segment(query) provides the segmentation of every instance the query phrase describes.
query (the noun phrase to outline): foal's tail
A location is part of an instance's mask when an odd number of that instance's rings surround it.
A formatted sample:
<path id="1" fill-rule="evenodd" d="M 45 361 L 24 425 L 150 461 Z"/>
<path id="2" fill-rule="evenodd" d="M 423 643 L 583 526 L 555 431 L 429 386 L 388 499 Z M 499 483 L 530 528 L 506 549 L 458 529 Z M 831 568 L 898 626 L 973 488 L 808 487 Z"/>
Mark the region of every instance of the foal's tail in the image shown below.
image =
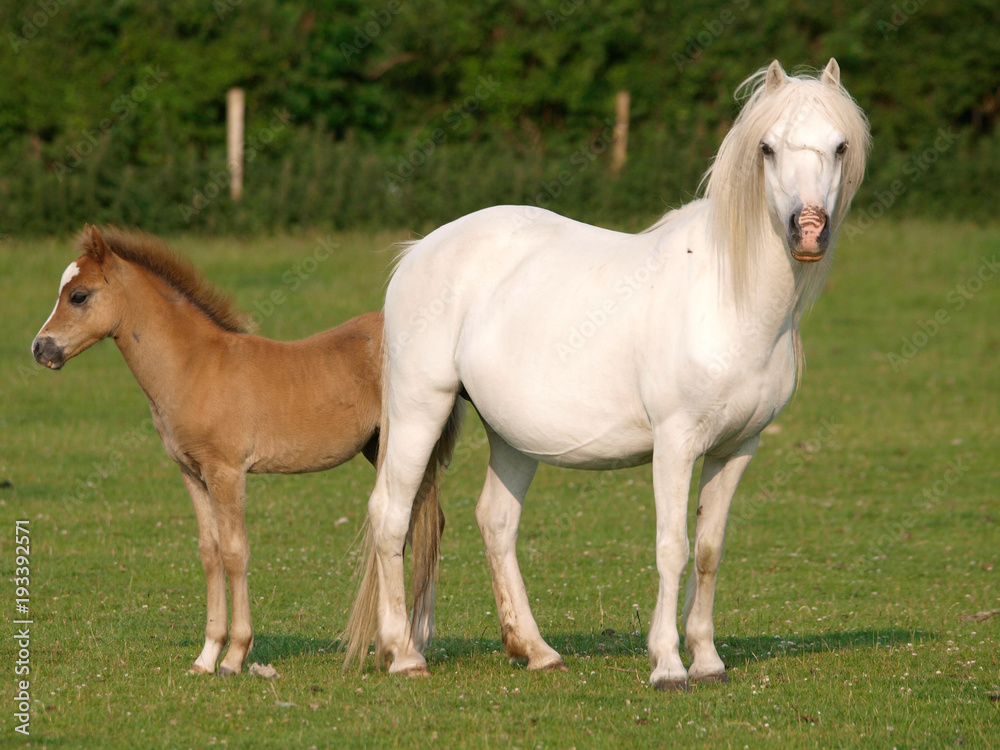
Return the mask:
<path id="1" fill-rule="evenodd" d="M 413 552 L 411 589 L 413 593 L 412 627 L 420 631 L 414 633 L 414 640 L 422 647 L 432 636 L 434 584 L 436 580 L 442 533 L 446 522 L 438 500 L 438 483 L 440 471 L 450 463 L 460 429 L 464 412 L 464 402 L 457 396 L 455 404 L 429 459 L 421 484 L 413 503 L 407 539 Z M 347 626 L 342 638 L 347 644 L 344 666 L 346 670 L 355 659 L 361 666 L 377 630 L 379 589 L 375 548 L 370 520 L 366 516 L 357 570 L 362 579 L 351 610 Z M 380 472 L 384 462 L 389 428 L 387 403 L 388 377 L 387 350 L 383 357 L 383 394 L 378 457 L 376 467 Z M 380 663 L 385 660 L 380 647 L 376 642 L 377 659 Z"/>

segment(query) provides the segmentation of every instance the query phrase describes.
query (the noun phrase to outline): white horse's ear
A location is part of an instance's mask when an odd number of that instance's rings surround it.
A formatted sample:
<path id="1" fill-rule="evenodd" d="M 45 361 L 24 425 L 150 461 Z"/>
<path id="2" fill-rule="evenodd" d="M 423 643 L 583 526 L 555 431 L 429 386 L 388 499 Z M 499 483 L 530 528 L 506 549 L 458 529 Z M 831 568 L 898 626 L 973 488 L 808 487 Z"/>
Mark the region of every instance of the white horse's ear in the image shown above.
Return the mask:
<path id="1" fill-rule="evenodd" d="M 787 77 L 783 69 L 778 61 L 774 60 L 770 65 L 767 70 L 765 81 L 765 93 L 771 93 L 786 83 Z"/>
<path id="2" fill-rule="evenodd" d="M 839 86 L 840 78 L 840 69 L 837 61 L 833 58 L 831 58 L 828 63 L 823 72 L 821 80 L 823 84 L 831 86 Z"/>

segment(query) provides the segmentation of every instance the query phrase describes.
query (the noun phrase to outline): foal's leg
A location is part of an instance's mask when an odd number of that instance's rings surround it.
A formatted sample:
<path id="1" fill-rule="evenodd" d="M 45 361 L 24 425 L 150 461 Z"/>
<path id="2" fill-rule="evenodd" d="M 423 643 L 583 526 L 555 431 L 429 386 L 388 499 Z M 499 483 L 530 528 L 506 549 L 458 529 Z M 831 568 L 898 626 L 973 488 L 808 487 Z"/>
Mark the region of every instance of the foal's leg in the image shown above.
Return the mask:
<path id="1" fill-rule="evenodd" d="M 694 461 L 670 436 L 654 433 L 653 473 L 656 520 L 656 557 L 659 582 L 657 601 L 649 633 L 648 644 L 652 670 L 650 681 L 655 688 L 665 690 L 687 689 L 687 674 L 680 657 L 677 624 L 677 607 L 680 579 L 689 557 L 686 515 L 690 481 Z"/>
<path id="2" fill-rule="evenodd" d="M 189 671 L 193 674 L 210 674 L 215 671 L 216 663 L 228 639 L 225 573 L 222 562 L 217 525 L 211 499 L 205 486 L 187 474 L 183 474 L 184 482 L 192 499 L 198 524 L 200 554 L 207 581 L 207 618 L 205 643 L 201 653 Z"/>
<path id="3" fill-rule="evenodd" d="M 221 468 L 206 472 L 209 491 L 212 497 L 218 529 L 222 563 L 229 581 L 232 611 L 232 623 L 230 631 L 230 646 L 218 670 L 220 675 L 235 674 L 241 671 L 243 661 L 253 645 L 253 633 L 247 577 L 247 572 L 250 554 L 246 534 L 244 507 L 245 474 L 240 470 Z"/>
<path id="4" fill-rule="evenodd" d="M 395 408 L 403 399 L 398 396 L 390 403 L 390 428 L 388 432 L 385 457 L 368 504 L 368 510 L 374 544 L 378 582 L 378 610 L 376 636 L 377 659 L 388 665 L 388 672 L 412 675 L 427 674 L 426 662 L 420 650 L 424 644 L 415 644 L 405 601 L 403 553 L 413 505 L 433 449 L 454 406 L 455 392 L 435 390 Z M 423 602 L 422 611 L 427 611 L 427 602 Z"/>
<path id="5" fill-rule="evenodd" d="M 685 634 L 685 644 L 693 659 L 689 672 L 691 681 L 718 682 L 727 680 L 725 667 L 717 652 L 714 642 L 713 609 L 718 567 L 722 557 L 728 513 L 738 484 L 757 447 L 760 438 L 755 437 L 743 444 L 735 454 L 724 458 L 706 456 L 702 471 L 694 549 L 695 565 L 689 582 Z"/>
<path id="6" fill-rule="evenodd" d="M 516 543 L 523 502 L 538 465 L 537 461 L 518 452 L 493 431 L 488 430 L 491 452 L 486 481 L 476 508 L 476 518 L 483 537 L 490 566 L 503 643 L 511 660 L 528 659 L 527 669 L 566 669 L 559 654 L 543 640 L 531 612 L 528 598 L 516 556 Z"/>

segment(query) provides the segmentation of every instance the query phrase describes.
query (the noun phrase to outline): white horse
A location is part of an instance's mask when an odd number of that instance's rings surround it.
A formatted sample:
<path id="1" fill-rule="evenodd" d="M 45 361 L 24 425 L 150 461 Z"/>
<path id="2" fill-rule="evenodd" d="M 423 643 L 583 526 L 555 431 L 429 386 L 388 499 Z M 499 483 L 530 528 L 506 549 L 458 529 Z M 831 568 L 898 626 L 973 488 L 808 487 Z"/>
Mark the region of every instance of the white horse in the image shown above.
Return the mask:
<path id="1" fill-rule="evenodd" d="M 539 461 L 574 468 L 605 469 L 653 462 L 657 562 L 660 584 L 648 641 L 654 687 L 686 690 L 689 681 L 724 681 L 726 669 L 714 646 L 713 599 L 730 503 L 764 429 L 790 400 L 802 367 L 799 316 L 824 284 L 838 230 L 864 172 L 871 137 L 865 115 L 840 83 L 839 65 L 832 59 L 818 77 L 788 77 L 777 61 L 742 84 L 747 101 L 706 176 L 705 197 L 668 214 L 646 232 L 629 235 L 585 225 L 536 208 L 503 206 L 480 211 L 439 228 L 404 253 L 387 289 L 385 308 L 386 370 L 382 433 L 385 449 L 369 506 L 367 569 L 348 626 L 347 662 L 364 654 L 374 637 L 378 658 L 393 673 L 427 674 L 423 650 L 433 631 L 433 569 L 416 582 L 412 625 L 407 618 L 402 554 L 416 495 L 429 461 L 452 439 L 460 395 L 471 400 L 486 426 L 491 450 L 488 473 L 475 513 L 487 550 L 504 646 L 511 660 L 526 659 L 528 669 L 565 669 L 560 655 L 541 639 L 514 553 L 522 504 Z M 677 612 L 680 580 L 690 554 L 685 520 L 693 466 L 704 455 L 685 631 L 692 664 L 687 671 L 680 657 Z"/>

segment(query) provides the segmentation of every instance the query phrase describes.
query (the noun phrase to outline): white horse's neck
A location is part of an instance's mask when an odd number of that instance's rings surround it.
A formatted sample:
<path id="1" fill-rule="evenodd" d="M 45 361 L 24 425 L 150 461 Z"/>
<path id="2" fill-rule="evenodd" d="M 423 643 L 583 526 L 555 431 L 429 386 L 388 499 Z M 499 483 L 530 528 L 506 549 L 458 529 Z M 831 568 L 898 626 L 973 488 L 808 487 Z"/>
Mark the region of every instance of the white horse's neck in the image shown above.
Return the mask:
<path id="1" fill-rule="evenodd" d="M 708 242 L 702 247 L 711 260 L 711 269 L 707 275 L 717 283 L 714 294 L 722 323 L 734 324 L 742 335 L 759 339 L 762 346 L 771 344 L 797 325 L 803 302 L 803 295 L 826 276 L 828 261 L 808 266 L 793 259 L 776 229 L 770 232 L 760 248 L 739 248 L 740 252 L 754 252 L 754 258 L 745 288 L 738 290 L 730 262 L 730 254 Z M 701 237 L 711 236 L 707 225 L 709 214 L 707 200 L 690 204 L 680 211 L 690 211 L 695 225 L 693 230 L 680 230 L 681 241 L 690 242 L 690 236 Z M 669 221 L 663 223 L 663 232 L 671 233 L 674 225 Z M 692 304 L 701 305 L 705 303 L 692 299 Z M 668 242 L 677 241 L 667 237 Z"/>
<path id="2" fill-rule="evenodd" d="M 756 261 L 754 272 L 747 286 L 745 299 L 740 311 L 742 317 L 758 321 L 764 330 L 771 330 L 777 334 L 796 324 L 804 287 L 806 280 L 805 275 L 810 271 L 791 258 L 780 236 L 771 236 L 761 250 Z"/>

